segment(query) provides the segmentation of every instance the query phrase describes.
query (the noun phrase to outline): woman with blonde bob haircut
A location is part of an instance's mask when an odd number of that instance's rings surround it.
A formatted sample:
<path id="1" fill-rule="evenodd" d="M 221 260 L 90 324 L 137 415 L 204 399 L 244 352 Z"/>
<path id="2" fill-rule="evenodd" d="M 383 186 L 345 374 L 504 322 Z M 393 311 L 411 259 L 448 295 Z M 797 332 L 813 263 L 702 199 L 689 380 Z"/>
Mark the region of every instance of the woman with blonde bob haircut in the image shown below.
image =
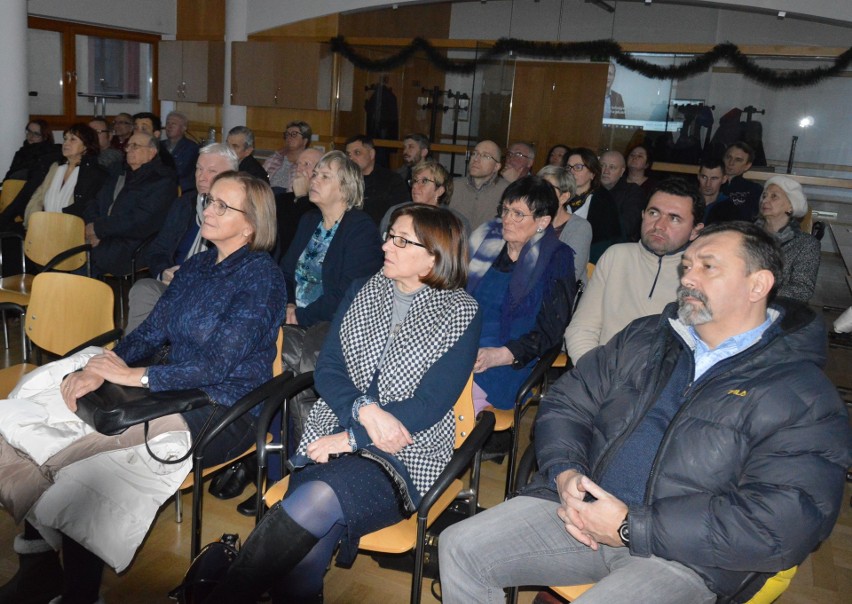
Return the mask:
<path id="1" fill-rule="evenodd" d="M 96 602 L 105 561 L 119 573 L 129 565 L 163 502 L 174 493 L 192 468 L 190 459 L 177 459 L 244 395 L 271 378 L 278 331 L 286 313 L 286 290 L 282 274 L 266 250 L 274 243 L 276 223 L 273 197 L 268 184 L 244 174 L 226 171 L 214 181 L 205 202 L 200 233 L 213 247 L 186 259 L 148 317 L 111 351 L 91 347 L 24 377 L 14 391 L 15 405 L 0 404 L 0 474 L 4 475 L 0 503 L 19 523 L 27 518 L 23 534 L 15 541 L 15 549 L 22 557 L 22 572 L 16 583 L 4 591 L 5 601 L 47 601 L 60 595 L 63 602 Z M 116 436 L 101 435 L 74 414 L 80 398 L 106 384 L 146 388 L 152 392 L 193 390 L 216 404 L 154 419 L 147 425 L 135 425 Z M 204 466 L 219 465 L 241 453 L 255 441 L 256 428 L 253 414 L 246 414 L 217 434 L 205 451 Z M 62 568 L 55 549 L 62 548 Z"/>
<path id="2" fill-rule="evenodd" d="M 274 195 L 269 184 L 245 172 L 228 171 L 219 174 L 213 182 L 215 183 L 226 178 L 238 182 L 243 188 L 246 196 L 245 215 L 252 228 L 252 234 L 248 237 L 249 250 L 254 251 L 271 251 L 274 247 L 276 236 L 276 211 Z"/>

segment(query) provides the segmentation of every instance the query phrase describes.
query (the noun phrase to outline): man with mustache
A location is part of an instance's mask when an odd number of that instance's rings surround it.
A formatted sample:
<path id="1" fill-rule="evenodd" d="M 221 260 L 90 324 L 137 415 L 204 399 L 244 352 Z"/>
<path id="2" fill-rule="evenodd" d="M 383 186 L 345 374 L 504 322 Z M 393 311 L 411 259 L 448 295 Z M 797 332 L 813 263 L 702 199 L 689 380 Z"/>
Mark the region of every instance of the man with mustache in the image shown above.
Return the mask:
<path id="1" fill-rule="evenodd" d="M 503 587 L 518 585 L 567 585 L 596 582 L 581 598 L 586 604 L 653 602 L 665 604 L 712 604 L 720 597 L 746 602 L 775 574 L 800 563 L 831 533 L 843 499 L 846 469 L 852 462 L 852 432 L 843 402 L 821 369 L 827 352 L 823 325 L 812 309 L 790 300 L 774 300 L 782 272 L 782 255 L 776 242 L 758 226 L 734 221 L 705 228 L 682 255 L 678 302 L 668 305 L 662 314 L 636 320 L 610 340 L 579 360 L 574 370 L 557 381 L 541 403 L 534 432 L 539 472 L 520 495 L 443 531 L 439 552 L 443 600 L 446 604 L 503 602 Z"/>
<path id="2" fill-rule="evenodd" d="M 662 182 L 651 196 L 642 214 L 641 235 L 640 241 L 613 245 L 601 256 L 575 313 L 565 332 L 566 349 L 571 359 L 575 362 L 591 349 L 606 343 L 632 320 L 661 312 L 665 305 L 674 300 L 677 286 L 677 270 L 683 250 L 698 234 L 703 225 L 704 203 L 695 184 L 681 179 L 667 179 Z"/>

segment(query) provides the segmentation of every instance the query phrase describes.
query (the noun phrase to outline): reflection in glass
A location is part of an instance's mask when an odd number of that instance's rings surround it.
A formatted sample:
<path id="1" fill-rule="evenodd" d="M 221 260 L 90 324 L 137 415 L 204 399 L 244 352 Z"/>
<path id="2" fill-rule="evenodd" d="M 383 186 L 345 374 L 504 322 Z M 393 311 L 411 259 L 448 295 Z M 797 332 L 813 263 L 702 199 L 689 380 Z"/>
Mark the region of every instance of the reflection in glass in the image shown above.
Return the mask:
<path id="1" fill-rule="evenodd" d="M 133 113 L 150 110 L 152 99 L 152 48 L 150 44 L 127 40 L 78 35 L 75 40 L 76 52 L 76 71 L 77 115 L 95 114 L 96 109 L 93 105 L 95 96 L 106 100 L 106 114 L 111 115 L 121 112 Z"/>

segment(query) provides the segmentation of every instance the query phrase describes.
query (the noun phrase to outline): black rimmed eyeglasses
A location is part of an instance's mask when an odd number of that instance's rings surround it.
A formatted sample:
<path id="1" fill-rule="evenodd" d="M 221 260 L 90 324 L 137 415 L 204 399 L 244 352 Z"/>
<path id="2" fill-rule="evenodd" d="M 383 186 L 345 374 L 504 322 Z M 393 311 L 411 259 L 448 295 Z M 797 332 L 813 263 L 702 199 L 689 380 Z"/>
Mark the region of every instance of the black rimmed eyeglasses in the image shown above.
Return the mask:
<path id="1" fill-rule="evenodd" d="M 426 246 L 421 243 L 409 240 L 401 236 L 389 234 L 388 232 L 385 236 L 385 241 L 391 240 L 396 247 L 404 249 L 407 245 L 412 245 L 427 249 Z"/>

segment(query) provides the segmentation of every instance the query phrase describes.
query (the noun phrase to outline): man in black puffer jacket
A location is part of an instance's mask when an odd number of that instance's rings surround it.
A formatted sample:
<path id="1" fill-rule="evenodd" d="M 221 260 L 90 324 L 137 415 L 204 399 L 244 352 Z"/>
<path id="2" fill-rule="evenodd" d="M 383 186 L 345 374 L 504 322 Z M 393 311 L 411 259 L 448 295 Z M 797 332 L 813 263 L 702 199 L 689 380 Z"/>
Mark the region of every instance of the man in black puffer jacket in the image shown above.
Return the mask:
<path id="1" fill-rule="evenodd" d="M 841 506 L 845 471 L 852 462 L 852 437 L 848 415 L 834 388 L 822 372 L 826 351 L 825 328 L 809 308 L 783 301 L 771 305 L 783 264 L 776 244 L 759 227 L 735 221 L 706 228 L 683 254 L 678 302 L 667 307 L 662 316 L 637 319 L 605 345 L 582 357 L 573 371 L 558 381 L 542 402 L 536 425 L 536 451 L 540 472 L 522 495 L 446 530 L 440 540 L 440 567 L 444 602 L 502 602 L 502 587 L 517 585 L 598 583 L 582 597 L 584 602 L 714 603 L 718 597 L 744 603 L 775 573 L 801 563 L 815 546 L 830 534 Z"/>

